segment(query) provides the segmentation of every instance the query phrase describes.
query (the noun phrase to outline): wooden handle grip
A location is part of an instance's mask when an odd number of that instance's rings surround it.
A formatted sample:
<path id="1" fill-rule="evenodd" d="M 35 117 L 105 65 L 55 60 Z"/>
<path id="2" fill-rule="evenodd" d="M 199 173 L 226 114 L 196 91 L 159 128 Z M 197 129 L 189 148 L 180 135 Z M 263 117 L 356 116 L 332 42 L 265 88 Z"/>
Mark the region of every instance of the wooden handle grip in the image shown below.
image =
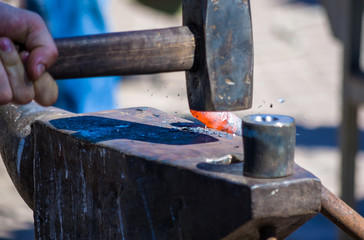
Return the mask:
<path id="1" fill-rule="evenodd" d="M 130 32 L 124 32 L 58 39 L 55 40 L 59 53 L 59 57 L 57 61 L 49 70 L 50 74 L 56 79 L 75 78 L 103 76 L 128 75 L 190 70 L 194 63 L 196 42 L 195 37 L 187 26 L 170 28 Z"/>

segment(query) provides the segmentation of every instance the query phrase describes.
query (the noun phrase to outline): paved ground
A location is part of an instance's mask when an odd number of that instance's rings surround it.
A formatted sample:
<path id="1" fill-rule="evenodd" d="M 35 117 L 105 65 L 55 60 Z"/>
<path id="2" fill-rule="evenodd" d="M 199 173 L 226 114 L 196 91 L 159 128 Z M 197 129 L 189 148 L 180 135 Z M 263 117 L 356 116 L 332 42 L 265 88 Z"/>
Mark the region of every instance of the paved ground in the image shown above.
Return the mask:
<path id="1" fill-rule="evenodd" d="M 340 119 L 340 68 L 342 49 L 341 44 L 332 37 L 324 11 L 318 5 L 310 5 L 284 0 L 252 0 L 255 54 L 254 101 L 252 109 L 236 113 L 240 116 L 253 113 L 273 113 L 290 115 L 296 118 L 298 127 L 297 146 L 295 160 L 301 165 L 318 176 L 329 189 L 338 194 L 339 174 L 339 155 L 336 141 L 337 129 Z M 184 73 L 169 73 L 171 74 L 124 78 L 119 97 L 120 107 L 151 106 L 181 116 L 189 116 L 185 88 Z M 0 239 L 31 239 L 32 227 L 32 213 L 21 200 L 12 186 L 1 162 L 0 164 Z M 114 30 L 124 30 L 156 28 L 180 24 L 180 16 L 171 17 L 136 4 L 128 0 L 113 0 L 113 5 L 110 16 Z M 301 231 L 294 235 L 291 239 L 335 239 L 334 235 L 335 229 L 320 216 L 306 225 Z M 362 150 L 357 159 L 357 200 L 364 200 L 364 158 Z M 359 122 L 364 123 L 362 114 Z"/>

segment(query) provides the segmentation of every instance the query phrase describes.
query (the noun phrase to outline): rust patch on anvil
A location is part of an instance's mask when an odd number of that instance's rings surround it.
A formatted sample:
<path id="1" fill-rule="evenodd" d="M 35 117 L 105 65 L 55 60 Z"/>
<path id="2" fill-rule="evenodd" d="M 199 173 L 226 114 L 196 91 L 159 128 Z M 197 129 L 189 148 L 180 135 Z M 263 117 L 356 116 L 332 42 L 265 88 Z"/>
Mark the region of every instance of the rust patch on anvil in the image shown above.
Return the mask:
<path id="1" fill-rule="evenodd" d="M 162 112 L 153 108 L 142 107 L 140 108 L 134 108 L 86 114 L 75 115 L 49 120 L 50 127 L 69 135 L 86 143 L 97 144 L 115 149 L 126 154 L 162 162 L 167 162 L 190 167 L 195 168 L 196 164 L 204 161 L 208 159 L 220 158 L 229 154 L 241 156 L 243 154 L 242 141 L 240 137 L 206 128 L 202 125 Z"/>

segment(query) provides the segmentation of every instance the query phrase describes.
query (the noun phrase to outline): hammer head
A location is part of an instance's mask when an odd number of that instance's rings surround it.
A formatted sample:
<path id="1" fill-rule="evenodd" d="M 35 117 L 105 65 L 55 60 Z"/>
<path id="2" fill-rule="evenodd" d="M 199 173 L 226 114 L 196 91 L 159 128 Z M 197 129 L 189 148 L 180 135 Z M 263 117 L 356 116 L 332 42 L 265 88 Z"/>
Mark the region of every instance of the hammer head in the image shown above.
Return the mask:
<path id="1" fill-rule="evenodd" d="M 189 104 L 191 109 L 199 111 L 230 111 L 241 110 L 251 108 L 252 102 L 253 66 L 253 44 L 250 5 L 249 0 L 183 0 L 183 21 L 184 25 L 189 26 L 198 38 L 196 50 L 194 67 L 186 73 Z"/>

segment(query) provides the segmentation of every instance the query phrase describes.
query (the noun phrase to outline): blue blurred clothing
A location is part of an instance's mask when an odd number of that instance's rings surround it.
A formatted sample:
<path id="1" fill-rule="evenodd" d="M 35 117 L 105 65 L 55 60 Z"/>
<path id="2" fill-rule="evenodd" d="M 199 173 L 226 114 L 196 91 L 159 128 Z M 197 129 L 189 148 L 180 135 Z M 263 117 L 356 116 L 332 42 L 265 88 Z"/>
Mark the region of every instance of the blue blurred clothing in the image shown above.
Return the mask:
<path id="1" fill-rule="evenodd" d="M 78 36 L 88 34 L 95 34 L 107 32 L 108 29 L 105 21 L 104 14 L 110 2 L 109 0 L 27 0 L 27 8 L 32 11 L 36 12 L 42 16 L 46 23 L 53 37 L 57 38 L 64 37 Z M 92 112 L 112 109 L 116 109 L 115 96 L 115 92 L 119 85 L 120 77 L 101 77 L 97 78 L 76 79 L 57 81 L 59 88 L 59 97 L 55 106 L 69 111 L 78 113 L 85 112 Z"/>

